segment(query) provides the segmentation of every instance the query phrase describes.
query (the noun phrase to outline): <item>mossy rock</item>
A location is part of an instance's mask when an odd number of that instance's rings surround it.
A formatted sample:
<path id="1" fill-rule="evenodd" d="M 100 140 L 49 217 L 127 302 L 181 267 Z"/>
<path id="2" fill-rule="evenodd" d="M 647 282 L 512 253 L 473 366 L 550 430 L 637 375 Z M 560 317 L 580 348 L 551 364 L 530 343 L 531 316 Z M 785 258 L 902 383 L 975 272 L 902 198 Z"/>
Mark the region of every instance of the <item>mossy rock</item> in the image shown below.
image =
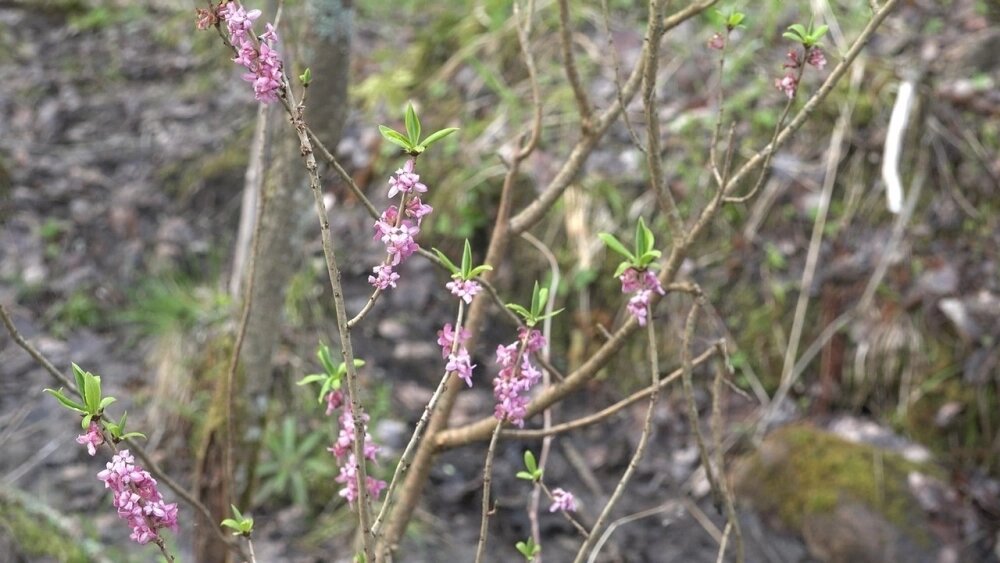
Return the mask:
<path id="1" fill-rule="evenodd" d="M 21 561 L 42 562 L 46 561 L 76 563 L 104 562 L 108 560 L 100 555 L 102 549 L 96 542 L 81 535 L 79 527 L 51 508 L 26 495 L 15 490 L 0 488 L 0 555 L 0 560 L 15 562 Z"/>
<path id="2" fill-rule="evenodd" d="M 935 561 L 937 540 L 929 530 L 926 516 L 909 490 L 908 479 L 911 472 L 934 476 L 940 471 L 931 465 L 911 462 L 895 453 L 867 445 L 852 443 L 810 425 L 796 424 L 779 429 L 766 438 L 757 451 L 739 465 L 736 474 L 737 495 L 765 514 L 775 517 L 782 527 L 802 536 L 813 555 L 823 561 L 853 563 L 892 561 Z"/>

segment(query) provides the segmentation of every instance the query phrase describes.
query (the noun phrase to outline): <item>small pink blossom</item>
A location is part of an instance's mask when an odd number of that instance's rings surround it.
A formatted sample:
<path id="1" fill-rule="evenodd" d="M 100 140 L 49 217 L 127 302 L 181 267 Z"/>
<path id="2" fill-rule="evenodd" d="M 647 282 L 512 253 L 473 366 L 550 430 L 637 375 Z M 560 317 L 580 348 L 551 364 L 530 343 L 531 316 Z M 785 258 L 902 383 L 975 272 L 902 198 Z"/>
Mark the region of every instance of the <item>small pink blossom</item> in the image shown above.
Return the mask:
<path id="1" fill-rule="evenodd" d="M 783 64 L 783 68 L 788 69 L 798 69 L 801 65 L 798 52 L 794 49 L 790 49 L 786 55 L 787 61 Z"/>
<path id="2" fill-rule="evenodd" d="M 351 452 L 355 438 L 354 417 L 352 412 L 349 406 L 345 406 L 338 419 L 340 428 L 337 440 L 334 443 L 328 450 L 340 461 Z M 363 448 L 363 455 L 367 460 L 375 461 L 379 448 L 374 442 L 367 429 L 368 415 L 364 414 L 362 418 L 363 426 L 365 434 Z"/>
<path id="3" fill-rule="evenodd" d="M 453 372 L 465 381 L 469 387 L 472 387 L 472 370 L 477 366 L 471 363 L 471 358 L 465 347 L 460 347 L 455 354 L 449 354 L 447 363 L 445 369 L 449 372 Z"/>
<path id="4" fill-rule="evenodd" d="M 549 509 L 550 512 L 564 511 L 567 512 L 575 512 L 577 508 L 575 499 L 572 493 L 561 488 L 556 488 L 552 490 L 552 498 L 553 502 Z"/>
<path id="5" fill-rule="evenodd" d="M 437 342 L 442 350 L 442 358 L 446 358 L 452 353 L 455 337 L 456 335 L 451 324 L 447 322 L 441 330 L 437 332 L 438 337 Z M 463 347 L 470 336 L 470 332 L 462 326 L 458 332 L 459 347 Z"/>
<path id="6" fill-rule="evenodd" d="M 807 63 L 812 66 L 816 67 L 817 69 L 821 70 L 827 65 L 827 61 L 822 50 L 817 47 L 812 47 L 809 51 L 807 58 Z"/>
<path id="7" fill-rule="evenodd" d="M 717 50 L 722 50 L 725 45 L 725 39 L 722 34 L 717 32 L 711 38 L 708 43 L 709 48 Z"/>
<path id="8" fill-rule="evenodd" d="M 261 16 L 261 10 L 246 11 L 238 2 L 228 2 L 218 12 L 219 17 L 225 21 L 231 44 L 236 49 L 237 55 L 233 60 L 248 70 L 243 76 L 244 80 L 251 83 L 257 100 L 266 104 L 276 101 L 283 87 L 283 63 L 280 55 L 274 48 L 274 44 L 278 42 L 278 36 L 272 24 L 268 23 L 264 34 L 256 41 L 251 37 L 253 22 Z M 199 12 L 198 27 L 212 25 L 209 17 Z"/>
<path id="9" fill-rule="evenodd" d="M 325 414 L 328 416 L 332 414 L 336 409 L 341 407 L 344 403 L 344 393 L 340 390 L 335 390 L 327 394 L 327 406 Z"/>
<path id="10" fill-rule="evenodd" d="M 369 284 L 378 289 L 383 290 L 391 288 L 395 288 L 400 277 L 398 273 L 393 270 L 392 266 L 385 264 L 374 266 L 373 271 L 374 275 L 369 275 L 368 280 Z"/>
<path id="11" fill-rule="evenodd" d="M 460 298 L 467 304 L 471 303 L 472 299 L 482 290 L 482 286 L 478 283 L 472 280 L 453 279 L 452 281 L 447 283 L 446 287 L 450 290 L 452 294 Z"/>
<path id="12" fill-rule="evenodd" d="M 789 99 L 793 99 L 796 93 L 798 82 L 797 78 L 793 72 L 789 71 L 785 76 L 779 79 L 775 79 L 775 88 L 784 93 Z"/>
<path id="13" fill-rule="evenodd" d="M 640 326 L 645 326 L 647 321 L 648 314 L 649 302 L 651 295 L 651 290 L 639 290 L 629 301 L 627 307 L 628 312 L 634 316 Z"/>
<path id="14" fill-rule="evenodd" d="M 76 442 L 82 445 L 86 445 L 89 455 L 92 456 L 96 455 L 97 448 L 104 443 L 104 437 L 102 432 L 97 424 L 91 421 L 88 430 L 85 434 L 80 435 L 76 438 Z"/>
<path id="15" fill-rule="evenodd" d="M 352 453 L 345 463 L 341 465 L 339 474 L 334 480 L 339 483 L 345 486 L 340 490 L 339 495 L 345 498 L 352 506 L 359 496 L 359 492 L 357 486 L 357 464 L 356 459 Z M 376 479 L 371 476 L 367 476 L 366 482 L 366 486 L 369 496 L 373 499 L 377 501 L 382 491 L 387 487 L 387 482 Z"/>

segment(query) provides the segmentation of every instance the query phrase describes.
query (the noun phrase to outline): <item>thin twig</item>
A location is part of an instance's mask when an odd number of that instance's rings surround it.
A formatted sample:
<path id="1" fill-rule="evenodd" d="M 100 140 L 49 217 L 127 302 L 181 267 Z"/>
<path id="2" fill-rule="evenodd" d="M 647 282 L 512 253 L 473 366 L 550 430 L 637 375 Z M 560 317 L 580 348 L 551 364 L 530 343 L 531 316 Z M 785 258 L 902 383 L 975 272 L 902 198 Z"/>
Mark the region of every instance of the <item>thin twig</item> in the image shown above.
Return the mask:
<path id="1" fill-rule="evenodd" d="M 502 425 L 502 421 L 497 421 L 488 447 L 486 460 L 484 464 L 483 481 L 482 513 L 481 520 L 480 533 L 478 541 L 475 562 L 481 563 L 487 541 L 488 533 L 488 523 L 489 517 L 492 512 L 490 504 L 490 500 L 492 477 L 492 469 L 494 456 Z"/>
<path id="2" fill-rule="evenodd" d="M 636 470 L 644 454 L 653 430 L 653 420 L 659 397 L 660 379 L 658 353 L 658 348 L 655 330 L 655 323 L 652 317 L 652 306 L 647 306 L 647 328 L 648 366 L 652 382 L 649 403 L 638 445 L 625 471 L 621 477 L 614 491 L 602 510 L 590 533 L 577 553 L 573 563 L 581 563 L 586 555 L 593 547 L 601 531 L 615 506 L 622 496 L 632 476 Z M 690 338 L 685 338 L 685 345 L 690 347 Z"/>
<path id="3" fill-rule="evenodd" d="M 348 326 L 340 271 L 337 263 L 314 152 L 302 118 L 303 107 L 295 104 L 287 79 L 285 79 L 285 95 L 280 98 L 289 116 L 300 143 L 301 152 L 309 179 L 320 224 L 322 244 L 329 278 L 333 295 L 342 356 L 346 370 L 347 387 L 353 415 L 354 427 L 353 453 L 356 466 L 356 483 L 358 490 L 357 508 L 365 558 L 368 562 L 376 559 L 370 522 L 369 505 L 370 497 L 367 486 L 367 471 L 364 453 L 365 430 L 364 413 L 360 398 L 360 392 L 350 332 Z"/>
<path id="4" fill-rule="evenodd" d="M 372 531 L 376 541 L 380 541 L 381 527 L 391 510 L 396 490 L 411 463 L 424 429 L 430 417 L 444 391 L 447 387 L 448 382 L 453 379 L 453 372 L 446 371 L 434 393 L 426 405 L 410 439 L 401 456 L 385 494 L 385 500 L 379 512 L 372 525 Z M 452 345 L 452 353 L 456 352 L 460 342 L 459 333 L 461 332 L 464 312 L 464 302 L 460 301 L 454 330 L 456 335 Z"/>
<path id="5" fill-rule="evenodd" d="M 709 453 L 701 430 L 699 414 L 693 391 L 692 373 L 693 369 L 693 364 L 691 360 L 691 341 L 694 335 L 698 313 L 701 308 L 701 300 L 696 298 L 686 320 L 681 352 L 682 356 L 682 388 L 687 408 L 687 414 L 698 449 L 700 460 L 713 494 L 716 504 L 721 503 L 721 496 L 715 475 L 709 459 Z"/>

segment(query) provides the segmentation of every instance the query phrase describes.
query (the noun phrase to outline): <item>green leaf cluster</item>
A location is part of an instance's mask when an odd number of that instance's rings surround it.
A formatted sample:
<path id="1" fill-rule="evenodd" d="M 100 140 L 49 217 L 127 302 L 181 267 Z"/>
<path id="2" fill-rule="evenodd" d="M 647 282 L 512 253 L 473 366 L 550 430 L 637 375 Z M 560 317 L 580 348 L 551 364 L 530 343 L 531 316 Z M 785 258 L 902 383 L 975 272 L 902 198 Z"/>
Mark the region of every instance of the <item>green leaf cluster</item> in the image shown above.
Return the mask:
<path id="1" fill-rule="evenodd" d="M 113 420 L 105 420 L 104 409 L 116 401 L 115 397 L 103 396 L 101 385 L 101 378 L 73 363 L 72 368 L 77 392 L 81 400 L 77 401 L 69 398 L 63 390 L 43 389 L 52 396 L 64 407 L 82 416 L 81 427 L 86 430 L 92 422 L 100 422 L 104 430 L 108 432 L 114 442 L 133 437 L 146 437 L 142 434 L 137 432 L 125 432 L 126 412 L 117 422 Z"/>
<path id="2" fill-rule="evenodd" d="M 786 32 L 782 33 L 784 38 L 800 43 L 807 49 L 811 48 L 817 44 L 829 29 L 827 25 L 822 25 L 814 28 L 811 22 L 808 27 L 798 24 L 794 24 L 788 27 Z"/>
<path id="3" fill-rule="evenodd" d="M 611 233 L 599 233 L 599 238 L 610 248 L 625 258 L 619 265 L 615 272 L 614 277 L 620 277 L 628 268 L 633 268 L 639 271 L 645 270 L 656 260 L 661 257 L 661 252 L 655 249 L 655 236 L 640 217 L 636 229 L 634 250 L 631 251 Z"/>
<path id="4" fill-rule="evenodd" d="M 264 441 L 269 453 L 267 460 L 260 465 L 260 474 L 262 478 L 262 485 L 256 496 L 259 502 L 276 495 L 292 499 L 298 506 L 307 506 L 310 499 L 307 478 L 322 479 L 333 475 L 332 465 L 323 445 L 326 436 L 325 432 L 313 431 L 303 436 L 299 436 L 296 420 L 292 417 L 286 417 L 280 427 L 269 431 Z"/>
<path id="5" fill-rule="evenodd" d="M 527 541 L 520 541 L 515 544 L 516 549 L 525 557 L 526 561 L 532 561 L 541 551 L 541 546 L 535 544 L 533 538 L 528 538 Z"/>
<path id="6" fill-rule="evenodd" d="M 386 140 L 401 147 L 406 153 L 412 156 L 417 156 L 422 153 L 432 144 L 456 132 L 459 128 L 447 128 L 436 131 L 421 140 L 421 124 L 412 104 L 408 104 L 404 118 L 406 135 L 382 124 L 378 126 L 379 131 Z"/>
<path id="7" fill-rule="evenodd" d="M 726 12 L 716 9 L 715 12 L 723 21 L 728 31 L 731 31 L 739 27 L 742 27 L 742 23 L 744 22 L 746 17 L 744 13 L 734 10 Z"/>
<path id="8" fill-rule="evenodd" d="M 442 252 L 436 248 L 432 249 L 444 265 L 452 273 L 452 277 L 466 281 L 470 280 L 478 276 L 487 271 L 491 271 L 492 267 L 486 264 L 475 266 L 472 265 L 472 254 L 470 242 L 467 238 L 465 241 L 461 267 L 457 266 Z"/>
<path id="9" fill-rule="evenodd" d="M 537 280 L 534 285 L 530 310 L 519 304 L 513 303 L 506 304 L 506 307 L 522 317 L 528 327 L 533 327 L 539 322 L 554 316 L 564 310 L 561 308 L 548 314 L 543 313 L 551 290 L 547 287 L 540 287 Z"/>
<path id="10" fill-rule="evenodd" d="M 232 510 L 235 518 L 227 518 L 221 522 L 221 526 L 230 528 L 234 530 L 233 535 L 241 535 L 247 537 L 249 537 L 253 529 L 254 521 L 252 518 L 244 516 L 235 505 L 231 505 Z"/>
<path id="11" fill-rule="evenodd" d="M 309 374 L 296 383 L 301 386 L 317 383 L 321 384 L 317 402 L 322 403 L 329 393 L 340 389 L 342 385 L 342 381 L 347 372 L 347 368 L 345 363 L 341 362 L 334 364 L 329 347 L 321 342 L 318 347 L 316 355 L 325 372 L 323 373 Z M 356 368 L 361 367 L 365 365 L 365 361 L 356 358 L 353 363 Z"/>
<path id="12" fill-rule="evenodd" d="M 520 479 L 536 482 L 541 481 L 544 472 L 538 467 L 536 459 L 534 455 L 529 449 L 524 452 L 524 465 L 525 469 L 517 472 L 516 477 Z"/>

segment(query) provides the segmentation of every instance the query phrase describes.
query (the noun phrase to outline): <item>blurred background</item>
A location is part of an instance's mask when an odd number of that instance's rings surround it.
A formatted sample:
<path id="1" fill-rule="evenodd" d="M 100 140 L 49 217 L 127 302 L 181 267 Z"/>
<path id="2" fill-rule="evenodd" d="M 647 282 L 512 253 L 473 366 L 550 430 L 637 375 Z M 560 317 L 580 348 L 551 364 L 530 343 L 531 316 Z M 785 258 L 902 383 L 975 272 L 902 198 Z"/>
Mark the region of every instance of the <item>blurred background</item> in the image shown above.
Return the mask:
<path id="1" fill-rule="evenodd" d="M 696 354 L 724 339 L 734 371 L 723 402 L 727 476 L 735 484 L 748 561 L 998 561 L 1000 555 L 1000 7 L 990 0 L 909 0 L 893 12 L 816 115 L 774 157 L 772 170 L 755 199 L 726 207 L 680 270 L 705 290 L 709 304 L 696 329 Z M 73 362 L 101 376 L 156 460 L 176 479 L 205 493 L 212 480 L 219 382 L 227 369 L 246 270 L 241 218 L 257 189 L 283 209 L 270 222 L 255 314 L 242 358 L 247 460 L 239 493 L 257 522 L 256 541 L 261 561 L 350 561 L 355 522 L 332 481 L 337 468 L 326 448 L 336 434 L 313 392 L 293 384 L 318 368 L 316 343 L 337 344 L 332 303 L 315 217 L 287 118 L 277 110 L 261 111 L 215 30 L 195 30 L 195 3 L 178 0 L 1 0 L 0 5 L 0 298 L 23 334 L 61 369 Z M 352 3 L 287 1 L 279 28 L 289 77 L 310 66 L 317 82 L 307 99 L 309 121 L 377 207 L 386 206 L 386 180 L 404 159 L 378 135 L 377 123 L 400 129 L 404 107 L 412 100 L 427 131 L 461 127 L 419 160 L 434 210 L 417 241 L 457 258 L 467 237 L 482 260 L 506 169 L 503 159 L 531 120 L 531 96 L 509 0 L 356 0 Z M 41 390 L 56 383 L 3 333 L 0 352 L 0 561 L 149 561 L 155 551 L 131 544 L 96 474 L 107 460 L 75 444 L 79 422 Z M 505 301 L 527 302 L 533 281 L 559 279 L 551 362 L 567 373 L 584 361 L 624 317 L 616 264 L 595 235 L 611 231 L 627 242 L 639 216 L 651 224 L 664 250 L 668 242 L 641 152 L 621 119 L 594 150 L 576 181 L 532 233 L 554 256 L 556 270 L 534 244 L 516 240 L 494 280 Z M 455 315 L 444 273 L 417 256 L 401 269 L 402 280 L 354 333 L 372 430 L 386 457 L 375 473 L 387 479 L 443 368 L 434 334 Z M 598 561 L 715 562 L 724 519 L 713 507 L 679 386 L 670 388 L 658 407 L 653 443 L 620 507 Z M 799 98 L 813 93 L 872 13 L 862 0 L 718 2 L 747 13 L 745 28 L 734 31 L 723 80 L 727 121 L 735 121 L 737 165 L 767 143 L 786 99 L 773 85 L 790 46 L 780 33 L 790 24 L 815 19 L 832 27 L 822 44 L 830 66 L 806 71 Z M 662 51 L 658 95 L 665 173 L 684 217 L 693 217 L 714 194 L 707 161 L 719 90 L 716 52 L 706 45 L 723 20 L 711 9 L 669 33 Z M 401 561 L 471 561 L 478 530 L 484 444 L 442 454 L 398 554 Z M 532 39 L 543 103 L 543 140 L 516 178 L 515 212 L 551 180 L 579 135 L 579 116 L 561 64 L 556 2 L 536 0 Z M 592 523 L 635 448 L 646 406 L 643 402 L 602 423 L 557 439 L 545 480 L 578 493 L 582 520 Z M 578 67 L 596 108 L 609 106 L 642 47 L 647 6 L 635 0 L 570 2 Z M 366 276 L 383 255 L 365 209 L 334 174 L 324 170 L 325 192 L 351 312 L 359 310 L 371 293 Z M 516 561 L 514 543 L 528 536 L 528 485 L 513 477 L 530 442 L 506 441 L 497 454 L 491 560 Z M 594 412 L 645 386 L 643 339 L 634 338 L 588 386 L 553 410 L 557 422 Z M 475 356 L 478 383 L 460 395 L 451 422 L 461 425 L 492 413 L 493 348 L 514 338 L 514 328 L 495 307 Z M 882 172 L 890 115 L 906 80 L 916 91 L 900 143 L 903 211 L 888 212 Z M 688 297 L 670 295 L 660 307 L 661 361 L 667 373 L 677 367 Z M 570 561 L 580 539 L 566 521 L 545 512 L 541 521 L 546 561 Z M 191 508 L 181 503 L 181 532 L 167 541 L 185 562 L 207 552 Z M 712 365 L 695 370 L 695 398 L 707 429 Z M 639 138 L 646 139 L 639 99 L 626 112 Z M 270 22 L 277 6 L 247 4 Z"/>

